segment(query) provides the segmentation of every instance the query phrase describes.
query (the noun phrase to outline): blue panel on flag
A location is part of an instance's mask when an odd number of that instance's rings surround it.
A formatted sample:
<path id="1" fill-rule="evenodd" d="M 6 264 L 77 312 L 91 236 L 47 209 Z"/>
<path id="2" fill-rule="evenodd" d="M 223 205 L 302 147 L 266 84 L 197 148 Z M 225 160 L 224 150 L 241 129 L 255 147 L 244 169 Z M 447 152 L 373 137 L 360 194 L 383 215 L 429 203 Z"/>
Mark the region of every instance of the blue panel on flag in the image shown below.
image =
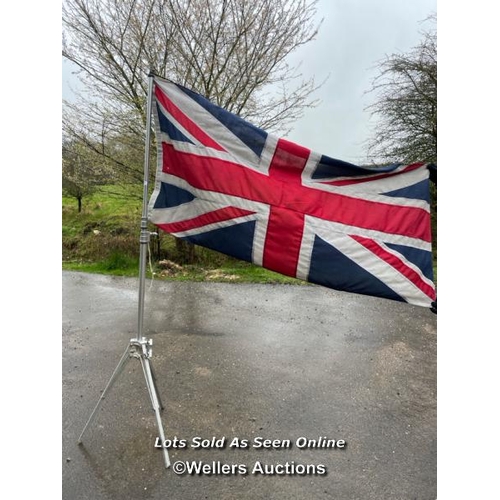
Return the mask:
<path id="1" fill-rule="evenodd" d="M 190 139 L 183 134 L 179 129 L 175 127 L 171 121 L 167 119 L 160 109 L 159 105 L 157 105 L 158 117 L 160 129 L 163 133 L 168 135 L 172 140 L 193 143 Z"/>
<path id="2" fill-rule="evenodd" d="M 387 247 L 388 247 L 400 253 L 410 262 L 420 269 L 420 270 L 425 277 L 432 281 L 433 279 L 433 269 L 430 254 L 428 251 L 406 246 L 402 245 L 393 244 L 385 243 Z"/>
<path id="3" fill-rule="evenodd" d="M 253 239 L 255 227 L 255 220 L 243 223 L 224 228 L 213 230 L 202 234 L 194 235 L 184 238 L 195 244 L 209 248 L 245 261 L 252 262 L 252 257 Z"/>
<path id="4" fill-rule="evenodd" d="M 314 242 L 308 281 L 335 289 L 355 293 L 378 296 L 400 301 L 404 301 L 402 298 L 380 280 L 347 257 L 342 253 L 321 238 L 316 236 Z"/>
<path id="5" fill-rule="evenodd" d="M 387 172 L 396 169 L 398 164 L 372 169 L 362 167 L 343 161 L 331 158 L 327 156 L 323 155 L 320 160 L 312 176 L 312 179 L 324 179 L 338 177 L 352 177 L 367 174 L 372 174 L 382 172 Z"/>
<path id="6" fill-rule="evenodd" d="M 182 204 L 187 203 L 195 199 L 195 196 L 190 193 L 190 192 L 170 184 L 164 183 L 162 181 L 159 192 L 154 205 L 154 209 L 161 208 L 169 208 L 178 206 Z"/>
<path id="7" fill-rule="evenodd" d="M 383 194 L 387 196 L 395 197 L 399 197 L 413 199 L 419 199 L 425 201 L 429 203 L 430 199 L 429 180 L 425 178 L 425 180 L 403 188 L 396 190 L 384 193 Z"/>
<path id="8" fill-rule="evenodd" d="M 213 104 L 208 100 L 186 88 L 179 86 L 180 89 L 187 94 L 194 100 L 215 117 L 230 130 L 232 134 L 236 135 L 242 142 L 259 157 L 265 145 L 268 133 L 247 122 L 238 116 L 231 113 Z"/>

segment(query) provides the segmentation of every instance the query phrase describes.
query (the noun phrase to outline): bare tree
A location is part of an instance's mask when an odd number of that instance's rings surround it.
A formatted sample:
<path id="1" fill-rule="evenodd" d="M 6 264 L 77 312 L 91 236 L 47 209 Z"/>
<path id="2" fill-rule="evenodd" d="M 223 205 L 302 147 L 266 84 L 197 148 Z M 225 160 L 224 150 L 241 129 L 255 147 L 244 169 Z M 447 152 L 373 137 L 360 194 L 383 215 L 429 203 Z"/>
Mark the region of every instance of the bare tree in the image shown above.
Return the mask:
<path id="1" fill-rule="evenodd" d="M 105 181 L 107 177 L 106 168 L 101 165 L 99 156 L 93 153 L 87 148 L 85 144 L 79 143 L 74 140 L 66 140 L 63 142 L 62 155 L 62 187 L 65 194 L 76 199 L 79 213 L 82 211 L 82 206 L 83 198 L 90 195 L 95 191 L 97 184 Z"/>
<path id="2" fill-rule="evenodd" d="M 78 144 L 82 152 L 85 148 L 87 156 L 93 157 L 95 162 L 105 169 L 107 174 L 105 178 L 107 182 L 114 181 L 121 184 L 140 183 L 143 177 L 144 143 L 143 130 L 136 126 L 137 114 L 130 113 L 114 114 L 100 100 L 85 99 L 80 97 L 75 103 L 67 103 L 63 108 L 62 120 L 63 134 L 67 142 Z M 96 181 L 104 179 L 100 171 L 96 171 Z M 142 196 L 138 191 L 137 196 Z"/>
<path id="3" fill-rule="evenodd" d="M 407 163 L 419 161 L 436 162 L 437 156 L 437 36 L 435 26 L 436 16 L 432 15 L 426 21 L 432 23 L 432 28 L 422 33 L 423 39 L 409 54 L 392 54 L 378 64 L 379 73 L 373 82 L 371 92 L 376 93 L 375 102 L 367 108 L 378 119 L 374 136 L 368 144 L 369 157 L 375 162 L 398 161 Z"/>
<path id="4" fill-rule="evenodd" d="M 319 26 L 314 21 L 317 0 L 66 0 L 63 6 L 63 55 L 80 69 L 80 75 L 93 96 L 105 102 L 107 109 L 119 115 L 132 111 L 143 120 L 132 127 L 144 128 L 147 75 L 150 71 L 178 82 L 198 92 L 229 110 L 251 120 L 257 125 L 270 130 L 287 131 L 291 123 L 301 116 L 305 108 L 314 105 L 310 95 L 316 87 L 313 79 L 302 80 L 297 67 L 290 67 L 286 60 L 289 54 L 315 37 Z"/>

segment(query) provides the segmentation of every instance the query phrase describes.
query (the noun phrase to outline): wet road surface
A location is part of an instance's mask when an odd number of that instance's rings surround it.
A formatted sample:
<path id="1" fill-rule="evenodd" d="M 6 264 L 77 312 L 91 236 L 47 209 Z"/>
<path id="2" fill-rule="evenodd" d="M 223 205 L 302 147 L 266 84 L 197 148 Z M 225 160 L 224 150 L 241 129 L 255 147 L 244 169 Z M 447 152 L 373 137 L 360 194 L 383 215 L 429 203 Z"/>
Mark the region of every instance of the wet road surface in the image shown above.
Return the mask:
<path id="1" fill-rule="evenodd" d="M 161 398 L 166 407 L 162 416 L 167 441 L 177 439 L 178 448 L 169 451 L 172 464 L 180 461 L 196 468 L 205 464 L 206 472 L 178 475 L 164 468 L 162 452 L 154 446 L 159 434 L 139 361 L 130 358 L 85 435 L 81 447 L 76 441 L 130 339 L 136 336 L 138 279 L 63 272 L 63 310 L 62 359 L 63 379 L 62 466 L 63 500 L 135 499 L 331 499 L 432 500 L 436 498 L 436 316 L 426 309 L 386 300 L 338 292 L 317 286 L 146 282 L 145 335 L 153 340 L 153 365 Z M 264 439 L 277 440 L 272 448 L 258 447 Z M 208 448 L 196 447 L 203 440 L 214 445 Z"/>

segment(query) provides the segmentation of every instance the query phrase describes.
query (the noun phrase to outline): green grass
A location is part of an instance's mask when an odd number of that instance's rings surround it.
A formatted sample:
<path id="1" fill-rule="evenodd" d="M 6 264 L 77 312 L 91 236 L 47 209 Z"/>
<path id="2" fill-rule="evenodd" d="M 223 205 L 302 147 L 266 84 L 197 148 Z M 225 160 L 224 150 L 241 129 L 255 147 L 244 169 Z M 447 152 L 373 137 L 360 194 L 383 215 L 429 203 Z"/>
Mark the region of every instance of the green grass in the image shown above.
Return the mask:
<path id="1" fill-rule="evenodd" d="M 116 267 L 107 263 L 106 261 L 96 262 L 63 262 L 62 268 L 65 270 L 69 270 L 83 272 L 98 274 L 104 274 L 120 276 L 128 276 L 132 277 L 138 275 L 138 269 L 139 265 L 137 260 L 133 260 L 120 267 Z"/>
<path id="2" fill-rule="evenodd" d="M 303 281 L 288 277 L 245 262 L 235 263 L 228 258 L 228 262 L 217 267 L 204 265 L 184 265 L 174 271 L 167 270 L 156 262 L 152 267 L 147 263 L 147 277 L 152 277 L 170 281 L 192 281 L 199 282 L 203 281 L 239 283 L 296 284 L 306 285 Z M 139 258 L 127 257 L 120 254 L 116 254 L 97 262 L 71 261 L 63 262 L 63 269 L 83 272 L 134 277 L 138 276 L 139 270 Z"/>
<path id="3" fill-rule="evenodd" d="M 228 257 L 225 261 L 221 263 L 217 266 L 213 265 L 184 265 L 179 268 L 173 269 L 169 266 L 163 266 L 159 264 L 154 267 L 155 275 L 163 279 L 181 281 L 197 281 L 226 282 L 236 283 L 299 284 L 306 284 L 305 282 L 279 274 L 247 262 L 237 261 Z M 150 277 L 152 271 L 148 270 Z"/>
<path id="4" fill-rule="evenodd" d="M 63 236 L 75 236 L 85 230 L 102 229 L 111 230 L 140 221 L 142 206 L 142 201 L 139 197 L 140 193 L 137 186 L 122 187 L 118 186 L 102 186 L 97 192 L 83 199 L 82 213 L 78 213 L 76 199 L 65 196 L 62 197 L 63 223 Z"/>
<path id="5" fill-rule="evenodd" d="M 76 200 L 68 197 L 62 197 L 62 220 L 63 268 L 86 270 L 90 272 L 131 273 L 132 263 L 137 260 L 138 246 L 139 223 L 142 209 L 142 202 L 137 194 L 138 190 L 137 186 L 122 187 L 116 186 L 104 186 L 101 190 L 83 199 L 82 212 L 78 212 Z"/>

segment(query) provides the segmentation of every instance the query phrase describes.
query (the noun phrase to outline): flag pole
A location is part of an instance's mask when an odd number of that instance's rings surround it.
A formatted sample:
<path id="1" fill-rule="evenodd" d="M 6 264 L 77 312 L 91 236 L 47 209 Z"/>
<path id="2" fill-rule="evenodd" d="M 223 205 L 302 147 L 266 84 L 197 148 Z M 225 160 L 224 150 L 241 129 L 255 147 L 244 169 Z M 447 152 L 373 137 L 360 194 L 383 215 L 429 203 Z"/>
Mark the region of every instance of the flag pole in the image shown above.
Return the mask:
<path id="1" fill-rule="evenodd" d="M 146 134 L 145 143 L 144 166 L 143 193 L 142 213 L 140 227 L 140 248 L 139 271 L 139 287 L 138 310 L 138 323 L 137 338 L 140 342 L 144 337 L 144 313 L 147 254 L 151 234 L 147 228 L 148 216 L 149 176 L 151 130 L 152 99 L 153 83 L 154 74 L 151 71 L 148 76 L 148 95 L 146 119 Z"/>
<path id="2" fill-rule="evenodd" d="M 146 122 L 146 130 L 144 164 L 143 195 L 142 214 L 141 219 L 139 273 L 138 321 L 137 339 L 131 340 L 131 345 L 137 340 L 137 346 L 143 350 L 139 354 L 139 356 L 156 419 L 161 440 L 161 444 L 165 442 L 163 427 L 160 412 L 164 409 L 156 387 L 156 380 L 150 359 L 152 354 L 152 339 L 146 339 L 144 335 L 144 320 L 145 290 L 147 255 L 151 233 L 147 228 L 148 218 L 149 181 L 150 159 L 151 129 L 152 115 L 153 93 L 154 73 L 150 70 L 148 77 L 148 92 Z M 169 469 L 170 463 L 168 451 L 166 447 L 162 446 L 163 453 L 164 457 L 165 467 Z"/>
<path id="3" fill-rule="evenodd" d="M 86 430 L 93 420 L 106 395 L 122 371 L 127 361 L 132 357 L 140 360 L 147 387 L 155 415 L 161 443 L 166 442 L 160 413 L 163 407 L 156 385 L 156 379 L 150 359 L 152 355 L 152 339 L 147 339 L 144 334 L 144 313 L 147 254 L 151 233 L 147 230 L 148 216 L 148 202 L 149 174 L 153 89 L 154 74 L 150 72 L 148 76 L 148 87 L 144 165 L 143 200 L 140 228 L 139 284 L 137 337 L 130 340 L 127 347 L 82 431 L 78 440 L 78 444 L 82 444 L 82 439 Z M 162 445 L 165 467 L 170 468 L 168 449 Z"/>

